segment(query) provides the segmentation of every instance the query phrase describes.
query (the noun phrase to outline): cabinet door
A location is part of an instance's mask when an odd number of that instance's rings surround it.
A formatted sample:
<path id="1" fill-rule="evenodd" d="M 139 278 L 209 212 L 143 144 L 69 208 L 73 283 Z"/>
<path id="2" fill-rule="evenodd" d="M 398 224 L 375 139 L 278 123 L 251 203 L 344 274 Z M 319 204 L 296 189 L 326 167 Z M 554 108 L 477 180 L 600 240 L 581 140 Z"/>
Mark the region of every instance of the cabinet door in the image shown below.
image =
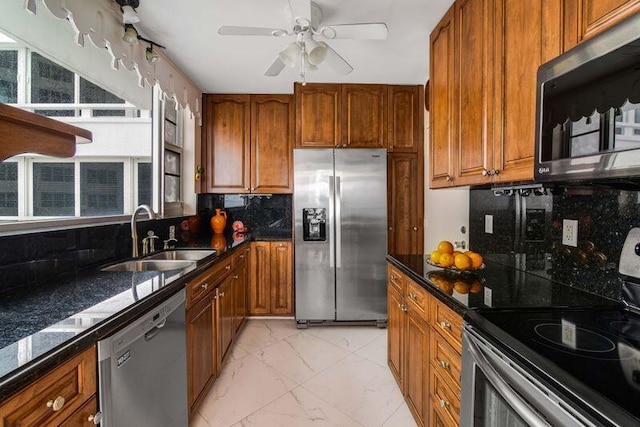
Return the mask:
<path id="1" fill-rule="evenodd" d="M 215 306 L 212 293 L 186 312 L 187 349 L 188 371 L 188 398 L 190 414 L 194 412 L 198 402 L 215 377 L 216 371 L 216 351 Z"/>
<path id="2" fill-rule="evenodd" d="M 218 350 L 219 360 L 219 367 L 224 359 L 232 341 L 235 332 L 234 325 L 234 291 L 233 287 L 235 279 L 233 275 L 225 279 L 219 287 L 217 294 L 218 307 L 219 311 L 217 316 L 219 339 L 219 346 Z"/>
<path id="3" fill-rule="evenodd" d="M 566 30 L 564 38 L 565 42 L 565 51 L 587 39 L 605 30 L 626 18 L 640 11 L 640 0 L 564 0 L 565 26 Z"/>
<path id="4" fill-rule="evenodd" d="M 292 193 L 293 187 L 293 159 L 294 109 L 293 96 L 287 95 L 251 95 L 251 191 L 258 193 Z"/>
<path id="5" fill-rule="evenodd" d="M 297 82 L 294 87 L 296 107 L 296 148 L 330 148 L 338 146 L 342 143 L 340 116 L 341 112 L 341 92 L 339 84 L 308 84 L 303 86 Z"/>
<path id="6" fill-rule="evenodd" d="M 429 330 L 425 321 L 418 312 L 410 308 L 407 313 L 405 354 L 406 356 L 406 374 L 404 380 L 405 385 L 404 389 L 406 401 L 414 416 L 421 426 L 425 425 L 425 416 L 427 412 L 425 405 L 427 401 L 426 397 L 429 391 L 427 385 L 429 379 L 428 374 L 429 361 L 428 360 L 428 338 Z"/>
<path id="7" fill-rule="evenodd" d="M 250 95 L 207 95 L 205 107 L 205 122 L 203 126 L 203 151 L 207 166 L 204 172 L 209 192 L 220 193 L 245 193 L 250 191 Z"/>
<path id="8" fill-rule="evenodd" d="M 84 426 L 88 427 L 97 425 L 93 422 L 93 418 L 97 412 L 97 400 L 95 396 L 89 400 L 79 409 L 75 412 L 60 425 L 60 427 L 75 427 Z"/>
<path id="9" fill-rule="evenodd" d="M 490 56 L 493 48 L 491 19 L 493 2 L 489 0 L 463 0 L 455 2 L 455 44 L 456 48 L 455 63 L 457 90 L 455 101 L 454 121 L 456 129 L 455 185 L 466 185 L 487 183 L 491 181 L 492 155 L 493 145 L 490 125 L 492 110 L 492 61 Z"/>
<path id="10" fill-rule="evenodd" d="M 404 371 L 404 329 L 405 315 L 402 306 L 402 297 L 391 284 L 388 284 L 388 321 L 387 326 L 388 348 L 387 354 L 388 356 L 388 365 L 401 390 L 403 389 Z"/>
<path id="11" fill-rule="evenodd" d="M 96 392 L 96 375 L 97 357 L 95 347 L 91 347 L 62 364 L 33 383 L 3 402 L 0 406 L 0 426 L 57 426 L 83 406 Z M 61 405 L 58 410 L 54 409 L 56 403 Z"/>
<path id="12" fill-rule="evenodd" d="M 342 146 L 353 148 L 386 148 L 387 94 L 387 89 L 385 85 L 352 84 L 343 84 L 341 88 L 342 94 Z"/>
<path id="13" fill-rule="evenodd" d="M 270 246 L 269 242 L 253 242 L 252 244 L 250 259 L 251 272 L 249 290 L 249 315 L 264 315 L 270 313 L 271 286 L 270 284 L 271 278 L 270 265 L 271 267 Z"/>
<path id="14" fill-rule="evenodd" d="M 271 308 L 270 313 L 276 315 L 293 315 L 293 287 L 292 246 L 291 242 L 271 242 Z"/>
<path id="15" fill-rule="evenodd" d="M 247 274 L 246 261 L 238 265 L 233 275 L 234 282 L 233 287 L 234 285 L 234 330 L 237 331 L 240 327 L 246 316 L 246 300 L 247 278 Z"/>
<path id="16" fill-rule="evenodd" d="M 454 140 L 453 109 L 455 75 L 454 74 L 454 6 L 445 15 L 431 34 L 430 39 L 430 128 L 429 132 L 430 140 L 429 158 L 430 184 L 431 188 L 435 188 L 451 186 L 453 182 L 453 144 Z"/>
<path id="17" fill-rule="evenodd" d="M 422 157 L 418 154 L 406 153 L 391 153 L 388 158 L 388 252 L 394 254 L 419 254 L 423 252 L 423 196 L 424 192 L 423 167 Z"/>
<path id="18" fill-rule="evenodd" d="M 388 134 L 388 152 L 404 152 L 417 153 L 422 146 L 424 138 L 424 90 L 422 86 L 406 86 L 388 86 L 388 118 L 387 122 Z"/>
<path id="19" fill-rule="evenodd" d="M 495 10 L 495 59 L 494 64 L 496 101 L 494 117 L 494 172 L 500 174 L 493 177 L 495 182 L 508 182 L 533 179 L 533 160 L 535 139 L 536 89 L 537 68 L 560 53 L 561 15 L 561 0 L 549 0 L 542 2 L 538 0 L 497 0 Z"/>

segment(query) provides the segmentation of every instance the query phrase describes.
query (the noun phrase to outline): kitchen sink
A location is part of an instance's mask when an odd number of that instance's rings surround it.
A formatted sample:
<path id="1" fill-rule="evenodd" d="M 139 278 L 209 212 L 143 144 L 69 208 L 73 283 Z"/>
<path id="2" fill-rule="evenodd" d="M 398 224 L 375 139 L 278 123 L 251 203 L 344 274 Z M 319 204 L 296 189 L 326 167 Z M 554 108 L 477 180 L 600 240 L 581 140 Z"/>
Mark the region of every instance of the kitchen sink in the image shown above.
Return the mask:
<path id="1" fill-rule="evenodd" d="M 198 261 L 217 252 L 214 250 L 199 250 L 179 249 L 174 250 L 169 250 L 153 254 L 145 257 L 144 260 L 177 260 Z"/>
<path id="2" fill-rule="evenodd" d="M 135 260 L 125 261 L 102 268 L 101 271 L 127 271 L 131 272 L 140 271 L 166 271 L 183 269 L 192 266 L 196 262 L 192 260 L 156 260 L 145 259 L 141 260 Z"/>

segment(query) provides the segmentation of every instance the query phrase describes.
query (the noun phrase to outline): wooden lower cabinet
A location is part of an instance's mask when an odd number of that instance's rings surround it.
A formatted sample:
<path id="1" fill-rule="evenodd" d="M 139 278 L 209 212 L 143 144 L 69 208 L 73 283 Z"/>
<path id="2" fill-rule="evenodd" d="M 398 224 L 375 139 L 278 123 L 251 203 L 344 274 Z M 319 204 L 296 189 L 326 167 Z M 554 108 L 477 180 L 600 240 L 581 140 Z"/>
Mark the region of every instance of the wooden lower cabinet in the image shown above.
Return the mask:
<path id="1" fill-rule="evenodd" d="M 91 426 L 95 426 L 94 419 L 95 415 L 97 412 L 97 400 L 95 396 L 94 396 L 84 404 L 81 408 L 76 411 L 68 418 L 61 424 L 61 427 L 70 427 Z"/>
<path id="2" fill-rule="evenodd" d="M 423 288 L 390 264 L 388 270 L 388 365 L 403 393 L 406 402 L 418 426 L 457 426 L 459 422 L 461 354 L 460 354 L 461 330 L 457 327 L 462 324 L 461 316 L 456 313 Z M 437 319 L 441 324 L 434 323 Z"/>
<path id="3" fill-rule="evenodd" d="M 186 314 L 188 389 L 189 417 L 192 417 L 213 383 L 219 375 L 224 360 L 246 317 L 247 273 L 247 258 L 249 254 L 249 247 L 244 247 L 227 259 L 221 260 L 187 285 L 187 310 Z M 195 293 L 198 297 L 194 298 L 190 293 Z"/>
<path id="4" fill-rule="evenodd" d="M 24 389 L 0 404 L 0 426 L 55 426 L 88 425 L 87 420 L 90 415 L 95 414 L 95 398 L 97 383 L 97 355 L 95 347 L 91 347 L 67 361 Z M 89 408 L 94 411 L 89 414 Z M 86 413 L 86 418 L 82 421 Z"/>
<path id="5" fill-rule="evenodd" d="M 266 315 L 289 316 L 293 315 L 293 247 L 290 241 L 279 241 L 277 242 L 253 242 L 251 246 L 249 292 L 249 300 L 248 315 Z"/>

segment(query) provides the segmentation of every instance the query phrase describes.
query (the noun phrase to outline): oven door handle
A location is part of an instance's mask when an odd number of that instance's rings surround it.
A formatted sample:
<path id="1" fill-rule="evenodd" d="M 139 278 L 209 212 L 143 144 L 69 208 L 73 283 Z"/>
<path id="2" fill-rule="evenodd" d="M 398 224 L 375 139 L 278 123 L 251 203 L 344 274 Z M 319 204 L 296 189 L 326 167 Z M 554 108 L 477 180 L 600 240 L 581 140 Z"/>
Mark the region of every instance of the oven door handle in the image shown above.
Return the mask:
<path id="1" fill-rule="evenodd" d="M 477 346 L 473 339 L 468 339 L 467 342 L 469 351 L 473 357 L 474 361 L 480 368 L 483 372 L 488 380 L 496 389 L 500 395 L 523 419 L 530 427 L 551 427 L 538 413 L 531 408 L 529 404 L 516 393 L 500 375 L 487 360 L 482 352 Z"/>

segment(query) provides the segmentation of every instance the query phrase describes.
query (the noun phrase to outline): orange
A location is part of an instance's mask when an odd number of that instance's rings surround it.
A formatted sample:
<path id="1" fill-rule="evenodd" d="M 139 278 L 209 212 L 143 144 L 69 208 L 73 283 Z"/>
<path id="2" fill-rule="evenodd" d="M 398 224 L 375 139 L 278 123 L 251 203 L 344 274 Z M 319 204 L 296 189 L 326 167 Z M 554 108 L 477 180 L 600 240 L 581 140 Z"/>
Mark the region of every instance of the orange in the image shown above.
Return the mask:
<path id="1" fill-rule="evenodd" d="M 439 251 L 435 250 L 430 253 L 430 260 L 437 264 L 439 263 L 439 261 L 441 254 Z"/>
<path id="2" fill-rule="evenodd" d="M 454 249 L 452 244 L 448 241 L 441 241 L 438 245 L 437 250 L 442 253 L 445 253 L 452 254 L 452 253 Z"/>
<path id="3" fill-rule="evenodd" d="M 471 286 L 470 284 L 459 280 L 454 283 L 453 288 L 457 293 L 462 294 L 466 294 L 470 292 Z"/>
<path id="4" fill-rule="evenodd" d="M 470 268 L 472 264 L 472 263 L 471 259 L 466 255 L 462 254 L 459 254 L 455 256 L 454 262 L 456 267 L 461 270 L 465 270 Z"/>
<path id="5" fill-rule="evenodd" d="M 476 293 L 480 292 L 483 288 L 483 286 L 481 282 L 478 280 L 476 279 L 472 282 L 470 292 L 472 293 Z"/>
<path id="6" fill-rule="evenodd" d="M 459 251 L 455 251 L 452 253 L 452 257 L 453 255 L 455 260 L 455 256 L 459 254 L 461 254 L 461 252 Z"/>
<path id="7" fill-rule="evenodd" d="M 474 253 L 473 253 L 469 255 L 469 257 L 471 261 L 471 267 L 472 269 L 476 269 L 480 267 L 483 263 L 483 258 L 480 254 Z"/>
<path id="8" fill-rule="evenodd" d="M 449 267 L 453 265 L 454 261 L 454 260 L 453 256 L 449 253 L 441 253 L 439 260 L 439 265 L 443 267 Z"/>

